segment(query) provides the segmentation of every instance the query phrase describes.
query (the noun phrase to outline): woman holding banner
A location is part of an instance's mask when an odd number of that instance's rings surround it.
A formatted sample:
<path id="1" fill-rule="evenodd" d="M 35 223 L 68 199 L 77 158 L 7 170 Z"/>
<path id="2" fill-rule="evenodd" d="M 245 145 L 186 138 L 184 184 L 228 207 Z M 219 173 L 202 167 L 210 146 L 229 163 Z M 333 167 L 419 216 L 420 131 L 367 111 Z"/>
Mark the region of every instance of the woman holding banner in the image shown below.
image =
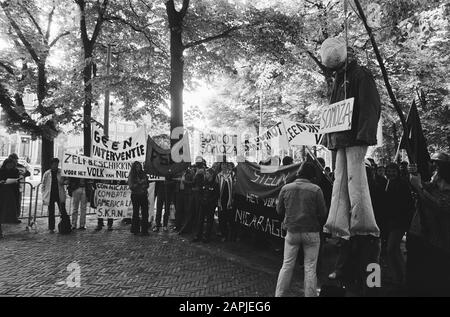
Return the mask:
<path id="1" fill-rule="evenodd" d="M 148 220 L 149 216 L 148 209 L 148 191 L 149 183 L 148 178 L 146 174 L 143 170 L 141 162 L 135 161 L 132 165 L 129 175 L 128 180 L 128 184 L 131 191 L 131 199 L 133 207 L 132 222 L 131 228 L 131 232 L 136 235 L 140 233 L 144 236 L 148 235 Z M 139 212 L 141 208 L 142 219 L 140 221 Z"/>

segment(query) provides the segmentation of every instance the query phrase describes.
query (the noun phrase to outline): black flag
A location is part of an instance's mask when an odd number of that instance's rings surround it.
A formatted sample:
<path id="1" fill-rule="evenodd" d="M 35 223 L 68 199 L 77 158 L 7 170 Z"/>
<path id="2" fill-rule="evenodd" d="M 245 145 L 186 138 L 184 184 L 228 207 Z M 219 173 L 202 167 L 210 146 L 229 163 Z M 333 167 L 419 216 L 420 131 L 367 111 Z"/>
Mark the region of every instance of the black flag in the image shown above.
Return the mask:
<path id="1" fill-rule="evenodd" d="M 427 143 L 423 133 L 421 124 L 417 108 L 414 100 L 411 106 L 406 122 L 407 131 L 403 133 L 399 147 L 401 149 L 407 149 L 407 141 L 409 145 L 410 154 L 409 152 L 408 155 L 417 165 L 419 173 L 424 181 L 429 181 L 431 177 L 429 169 L 430 156 L 427 147 Z"/>

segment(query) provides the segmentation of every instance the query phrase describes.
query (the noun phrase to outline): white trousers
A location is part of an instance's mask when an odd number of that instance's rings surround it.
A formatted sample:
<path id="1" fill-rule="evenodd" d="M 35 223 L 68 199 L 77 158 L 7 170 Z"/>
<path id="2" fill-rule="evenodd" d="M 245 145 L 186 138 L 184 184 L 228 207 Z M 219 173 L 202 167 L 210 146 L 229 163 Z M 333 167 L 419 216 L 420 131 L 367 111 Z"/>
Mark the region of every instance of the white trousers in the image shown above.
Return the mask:
<path id="1" fill-rule="evenodd" d="M 291 282 L 298 253 L 300 246 L 303 246 L 304 258 L 304 287 L 305 297 L 317 297 L 317 278 L 316 269 L 320 245 L 320 236 L 318 232 L 298 233 L 290 233 L 288 230 L 285 240 L 283 264 L 278 277 L 275 296 L 280 297 L 285 296 L 289 288 Z"/>
<path id="2" fill-rule="evenodd" d="M 332 233 L 332 236 L 348 239 L 352 236 L 359 235 L 371 235 L 379 237 L 380 231 L 376 223 L 372 205 L 364 162 L 364 158 L 367 151 L 367 146 L 355 146 L 338 149 L 336 157 L 335 180 L 333 186 L 332 196 L 330 209 L 327 221 L 324 228 L 324 232 Z"/>

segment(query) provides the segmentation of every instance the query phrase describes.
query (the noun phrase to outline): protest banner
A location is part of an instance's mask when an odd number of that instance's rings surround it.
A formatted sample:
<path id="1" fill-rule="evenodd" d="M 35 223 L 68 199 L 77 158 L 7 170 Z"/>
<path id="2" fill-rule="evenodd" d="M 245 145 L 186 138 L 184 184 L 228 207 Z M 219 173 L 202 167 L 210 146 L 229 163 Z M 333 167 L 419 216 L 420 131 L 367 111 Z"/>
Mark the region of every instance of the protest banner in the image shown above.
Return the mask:
<path id="1" fill-rule="evenodd" d="M 319 133 L 320 125 L 316 124 L 300 123 L 287 120 L 283 118 L 282 122 L 288 138 L 289 145 L 300 145 L 311 146 L 320 145 L 323 135 Z"/>
<path id="2" fill-rule="evenodd" d="M 149 174 L 157 176 L 169 177 L 174 177 L 180 175 L 190 164 L 190 162 L 175 162 L 172 158 L 172 151 L 169 149 L 164 149 L 157 145 L 153 139 L 149 136 L 147 140 L 147 150 L 146 157 L 144 165 L 144 170 Z M 182 139 L 178 142 L 184 142 Z"/>
<path id="3" fill-rule="evenodd" d="M 130 169 L 133 162 L 131 161 L 120 162 L 112 161 L 108 161 L 76 154 L 64 152 L 62 163 L 62 171 L 61 175 L 65 177 L 73 177 L 89 179 L 116 180 L 127 180 Z"/>
<path id="4" fill-rule="evenodd" d="M 114 141 L 105 136 L 103 131 L 97 124 L 92 124 L 91 156 L 93 157 L 108 161 L 138 161 L 142 162 L 145 161 L 146 153 L 146 133 L 144 127 L 139 128 L 139 129 L 124 140 L 120 141 Z"/>
<path id="5" fill-rule="evenodd" d="M 218 133 L 212 132 L 205 133 L 201 131 L 199 140 L 200 142 L 200 155 L 218 155 L 237 156 L 237 135 L 233 134 Z"/>
<path id="6" fill-rule="evenodd" d="M 97 216 L 100 218 L 131 218 L 132 214 L 131 192 L 129 189 L 128 185 L 114 185 L 101 183 L 97 183 L 94 198 L 96 209 Z"/>
<path id="7" fill-rule="evenodd" d="M 320 128 L 319 132 L 323 134 L 327 133 L 351 130 L 352 124 L 353 109 L 354 103 L 354 97 L 347 99 L 322 107 L 320 114 Z"/>
<path id="8" fill-rule="evenodd" d="M 282 150 L 288 150 L 289 146 L 288 139 L 282 121 L 280 121 L 256 137 L 245 140 L 244 141 L 243 145 L 245 153 L 251 154 L 261 150 L 266 152 L 269 155 L 273 155 L 275 151 Z"/>
<path id="9" fill-rule="evenodd" d="M 300 165 L 296 164 L 276 168 L 266 169 L 256 164 L 248 162 L 244 162 L 237 165 L 236 177 L 237 181 L 236 184 L 235 199 L 236 209 L 234 217 L 234 221 L 242 226 L 274 236 L 284 238 L 286 232 L 282 227 L 282 217 L 276 213 L 277 198 L 280 190 L 287 183 L 295 179 L 295 175 Z"/>

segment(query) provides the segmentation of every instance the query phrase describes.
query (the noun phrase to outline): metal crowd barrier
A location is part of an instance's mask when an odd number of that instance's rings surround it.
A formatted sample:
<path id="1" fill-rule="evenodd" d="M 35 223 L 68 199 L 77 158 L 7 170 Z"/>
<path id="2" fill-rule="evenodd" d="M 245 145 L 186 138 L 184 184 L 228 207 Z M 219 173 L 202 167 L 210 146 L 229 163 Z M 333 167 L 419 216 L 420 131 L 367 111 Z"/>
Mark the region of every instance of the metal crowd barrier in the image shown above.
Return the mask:
<path id="1" fill-rule="evenodd" d="M 37 218 L 43 218 L 48 217 L 48 209 L 44 214 L 44 206 L 42 202 L 42 194 L 40 189 L 42 184 L 43 183 L 39 183 L 35 188 L 31 183 L 27 182 L 21 182 L 20 214 L 19 218 L 23 219 L 27 218 L 27 225 L 26 230 L 29 231 L 32 229 L 37 230 L 36 223 Z M 72 213 L 72 197 L 67 195 L 66 204 L 66 209 L 68 214 L 71 215 Z M 90 206 L 91 197 L 87 197 L 87 208 L 86 215 L 92 215 L 96 214 L 95 209 Z M 55 213 L 55 218 L 60 217 L 60 213 L 59 208 L 56 207 L 59 213 Z M 29 185 L 29 196 L 26 190 Z M 26 216 L 25 214 L 28 209 L 28 215 Z M 28 200 L 29 205 L 26 204 Z M 38 208 L 39 210 L 39 216 L 38 213 Z M 28 197 L 30 199 L 25 199 Z"/>

